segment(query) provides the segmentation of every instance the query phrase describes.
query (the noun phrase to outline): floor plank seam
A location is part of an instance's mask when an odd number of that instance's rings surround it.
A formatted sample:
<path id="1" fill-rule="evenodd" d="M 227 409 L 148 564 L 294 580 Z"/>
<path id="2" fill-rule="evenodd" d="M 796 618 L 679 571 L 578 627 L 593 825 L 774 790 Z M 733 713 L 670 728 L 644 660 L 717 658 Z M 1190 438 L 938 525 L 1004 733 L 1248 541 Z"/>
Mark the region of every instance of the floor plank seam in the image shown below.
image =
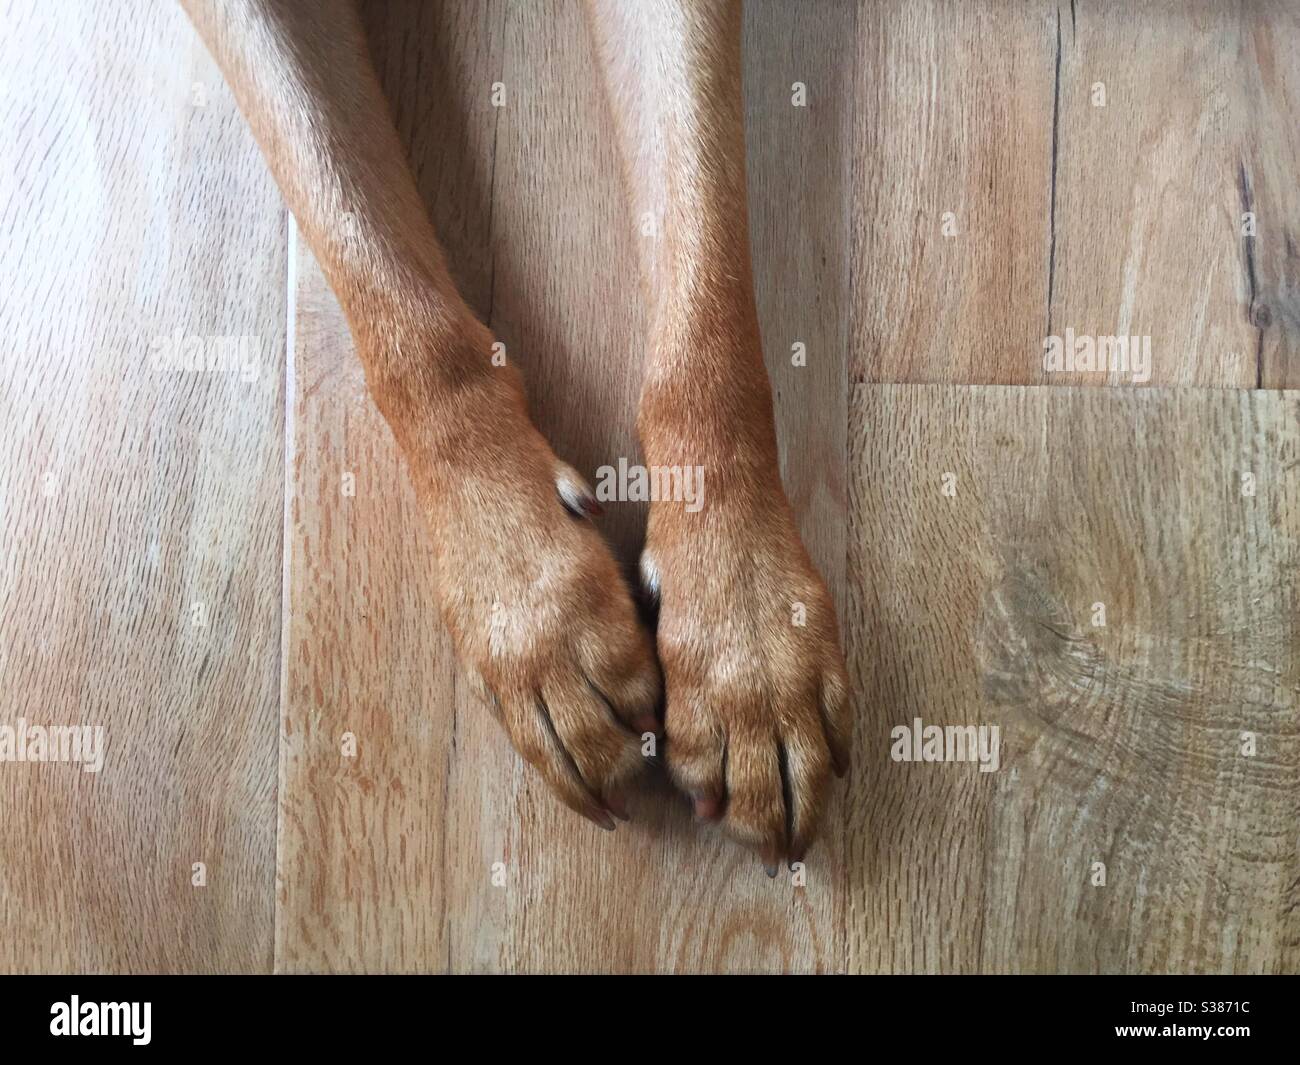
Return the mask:
<path id="1" fill-rule="evenodd" d="M 283 732 L 289 693 L 288 671 L 290 628 L 292 609 L 291 567 L 292 557 L 292 495 L 294 486 L 295 432 L 297 289 L 298 274 L 296 221 L 286 209 L 286 335 L 284 373 L 283 477 L 282 504 L 283 511 L 281 568 L 282 572 L 280 654 L 280 695 L 277 719 L 277 746 L 275 874 L 273 880 L 272 940 L 270 973 L 281 972 L 280 943 L 280 877 L 283 839 L 283 809 L 280 799 L 285 784 Z"/>

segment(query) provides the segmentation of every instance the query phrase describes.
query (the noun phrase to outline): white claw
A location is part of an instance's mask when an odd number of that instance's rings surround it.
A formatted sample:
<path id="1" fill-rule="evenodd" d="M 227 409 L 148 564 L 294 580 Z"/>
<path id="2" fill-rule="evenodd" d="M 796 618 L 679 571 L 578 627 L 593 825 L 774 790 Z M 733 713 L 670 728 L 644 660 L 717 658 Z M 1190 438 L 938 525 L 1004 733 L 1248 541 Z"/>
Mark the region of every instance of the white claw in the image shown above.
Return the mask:
<path id="1" fill-rule="evenodd" d="M 643 551 L 639 564 L 641 579 L 644 587 L 653 599 L 658 600 L 660 593 L 660 574 L 656 564 L 648 551 Z"/>
<path id="2" fill-rule="evenodd" d="M 556 481 L 557 491 L 564 506 L 576 515 L 585 517 L 601 513 L 601 508 L 596 501 L 594 494 L 589 484 L 577 471 L 567 464 L 557 461 L 556 468 Z"/>

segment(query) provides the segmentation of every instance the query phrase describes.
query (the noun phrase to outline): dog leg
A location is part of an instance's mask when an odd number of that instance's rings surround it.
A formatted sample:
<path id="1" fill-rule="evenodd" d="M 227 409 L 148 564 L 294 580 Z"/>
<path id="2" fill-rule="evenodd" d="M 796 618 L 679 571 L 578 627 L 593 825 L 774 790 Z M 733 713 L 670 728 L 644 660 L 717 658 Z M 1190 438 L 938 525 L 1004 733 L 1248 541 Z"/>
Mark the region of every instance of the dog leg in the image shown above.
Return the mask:
<path id="1" fill-rule="evenodd" d="M 589 0 L 588 13 L 624 157 L 634 213 L 641 225 L 643 271 L 650 312 L 649 346 L 637 425 L 648 465 L 661 468 L 703 467 L 703 507 L 662 499 L 652 502 L 642 571 L 661 598 L 658 645 L 667 690 L 666 749 L 669 769 L 703 818 L 719 818 L 734 835 L 757 849 L 770 876 L 780 857 L 798 861 L 817 830 L 829 773 L 846 769 L 849 744 L 848 685 L 831 598 L 806 553 L 780 482 L 771 395 L 761 351 L 750 263 L 742 118 L 739 3 L 667 0 L 637 4 Z"/>
<path id="2" fill-rule="evenodd" d="M 357 13 L 344 0 L 183 0 L 188 13 L 221 67 L 296 218 L 348 317 L 369 388 L 403 452 L 432 534 L 434 576 L 440 606 L 462 660 L 488 687 L 491 703 L 515 746 L 572 809 L 611 829 L 610 811 L 622 815 L 620 787 L 642 764 L 638 735 L 653 728 L 660 681 L 652 650 L 611 554 L 584 515 L 596 506 L 582 478 L 557 458 L 528 418 L 520 378 L 493 353 L 493 338 L 456 293 L 374 75 Z"/>

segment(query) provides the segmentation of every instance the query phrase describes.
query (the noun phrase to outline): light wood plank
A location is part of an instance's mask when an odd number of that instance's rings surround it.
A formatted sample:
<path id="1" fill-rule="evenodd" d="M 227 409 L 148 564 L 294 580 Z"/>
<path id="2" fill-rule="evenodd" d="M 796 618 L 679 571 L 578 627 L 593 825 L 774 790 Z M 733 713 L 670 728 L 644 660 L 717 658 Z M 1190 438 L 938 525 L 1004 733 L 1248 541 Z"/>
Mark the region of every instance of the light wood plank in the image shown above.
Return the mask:
<path id="1" fill-rule="evenodd" d="M 856 38 L 854 98 L 857 132 L 845 147 L 853 156 L 851 365 L 855 382 L 1028 383 L 1037 379 L 1047 305 L 1056 14 L 1045 4 L 888 0 L 862 6 Z"/>
<path id="2" fill-rule="evenodd" d="M 564 811 L 513 754 L 500 730 L 461 684 L 423 572 L 424 532 L 385 427 L 370 407 L 341 317 L 308 256 L 302 253 L 296 353 L 295 489 L 280 864 L 282 905 L 276 964 L 283 970 L 585 970 L 833 968 L 841 926 L 833 907 L 833 885 L 843 877 L 831 845 L 805 888 L 767 881 L 752 856 L 692 824 L 685 806 L 660 781 L 631 803 L 635 822 L 609 837 Z M 401 70 L 458 69 L 465 79 L 463 119 L 428 112 L 435 128 L 408 142 L 438 229 L 474 237 L 457 215 L 461 195 L 481 205 L 480 175 L 494 173 L 489 261 L 471 253 L 455 265 L 466 291 L 526 373 L 535 415 L 560 454 L 586 472 L 637 452 L 633 433 L 642 331 L 631 220 L 627 216 L 615 149 L 578 6 L 509 5 L 448 12 L 449 23 L 414 31 L 371 17 L 372 42 L 379 66 L 394 76 L 393 46 L 423 39 L 430 55 L 402 54 Z M 844 563 L 843 358 L 826 284 L 846 254 L 835 222 L 808 234 L 784 215 L 793 194 L 805 219 L 838 178 L 826 144 L 843 112 L 828 94 L 803 131 L 791 124 L 789 135 L 817 154 L 792 182 L 785 159 L 769 151 L 752 156 L 760 255 L 821 264 L 773 300 L 780 268 L 763 268 L 764 323 L 780 322 L 782 307 L 804 306 L 800 327 L 812 352 L 809 367 L 795 372 L 778 350 L 772 371 L 789 373 L 785 425 L 811 443 L 787 461 L 792 495 L 808 523 L 819 561 L 838 588 Z M 752 44 L 766 55 L 786 54 L 810 69 L 834 32 L 804 15 L 781 12 Z M 642 533 L 642 507 L 612 504 L 602 526 L 626 561 L 635 558 Z M 361 744 L 355 761 L 339 757 L 340 736 L 351 729 Z M 357 473 L 356 498 L 342 497 L 337 481 L 344 468 Z M 492 81 L 505 82 L 507 106 L 493 110 L 488 95 Z M 390 93 L 422 92 L 401 74 L 388 83 Z M 456 133 L 477 123 L 493 131 L 491 141 Z M 500 26 L 500 46 L 475 36 Z"/>
<path id="3" fill-rule="evenodd" d="M 860 716 L 848 840 L 850 965 L 867 971 L 1294 971 L 1300 962 L 1298 816 L 1300 809 L 1300 640 L 1297 623 L 1300 510 L 1300 398 L 1295 393 L 860 386 L 852 407 L 851 667 L 860 690 L 872 693 Z M 891 761 L 891 728 L 919 719 L 934 725 L 997 725 L 1002 731 L 1001 768 L 986 774 L 973 765 Z M 1241 754 L 1245 733 L 1258 737 L 1255 757 Z M 1106 864 L 1106 886 L 1093 886 L 1094 862 Z M 1243 473 L 1254 474 L 1254 496 L 1243 494 Z M 942 492 L 946 473 L 955 474 L 955 496 Z M 1105 627 L 1094 627 L 1097 603 L 1105 604 Z"/>
<path id="4" fill-rule="evenodd" d="M 846 446 L 849 364 L 851 159 L 841 148 L 854 131 L 852 44 L 859 20 L 857 4 L 836 2 L 807 7 L 767 0 L 746 4 L 743 43 L 752 257 L 768 373 L 773 387 L 784 484 L 800 519 L 803 538 L 840 607 L 846 551 Z M 795 85 L 806 88 L 806 102 L 794 106 Z"/>
<path id="5" fill-rule="evenodd" d="M 850 154 L 841 150 L 855 133 L 853 50 L 860 17 L 859 4 L 838 2 L 810 5 L 753 0 L 745 5 L 742 43 L 752 267 L 767 369 L 772 385 L 783 481 L 810 555 L 825 579 L 840 618 L 845 617 L 848 516 L 847 453 L 851 305 L 850 233 L 853 180 Z M 830 798 L 827 835 L 810 854 L 809 875 L 828 890 L 808 893 L 808 917 L 818 947 L 790 954 L 785 968 L 833 970 L 841 968 L 844 888 L 840 788 Z"/>
<path id="6" fill-rule="evenodd" d="M 297 247 L 292 444 L 293 456 L 284 703 L 282 707 L 279 878 L 276 966 L 279 971 L 414 971 L 446 968 L 450 945 L 448 867 L 468 861 L 468 842 L 458 830 L 457 805 L 491 784 L 488 775 L 461 777 L 458 703 L 473 701 L 462 685 L 426 572 L 429 548 L 421 516 L 390 432 L 372 402 L 342 314 L 308 248 Z M 491 309 L 491 191 L 496 115 L 490 103 L 490 84 L 500 76 L 501 9 L 496 5 L 369 4 L 362 6 L 373 58 L 458 283 L 477 312 Z M 356 757 L 342 754 L 348 734 L 356 739 Z"/>
<path id="7" fill-rule="evenodd" d="M 1055 256 L 1048 333 L 1150 336 L 1152 383 L 1246 388 L 1294 386 L 1299 379 L 1300 309 L 1295 246 L 1300 229 L 1300 197 L 1295 176 L 1300 158 L 1300 130 L 1295 119 L 1300 93 L 1300 13 L 1291 5 L 1162 2 L 1145 5 L 1137 20 L 1130 5 L 1108 2 L 1062 6 L 1054 235 Z M 1050 374 L 1050 383 L 1132 383 L 1132 373 L 1094 372 Z M 1242 214 L 1255 215 L 1256 236 L 1243 236 Z"/>
<path id="8" fill-rule="evenodd" d="M 218 73 L 177 6 L 142 3 L 6 4 L 0 50 L 0 137 L 6 145 L 0 177 L 0 711 L 0 724 L 85 724 L 104 728 L 105 763 L 97 775 L 66 764 L 0 763 L 0 971 L 266 972 L 272 963 L 276 752 L 281 597 L 283 348 L 286 295 L 283 212 L 277 193 Z M 177 335 L 202 344 L 223 337 L 251 337 L 237 364 L 253 373 L 168 371 L 152 365 L 151 341 Z M 195 862 L 206 864 L 206 886 L 191 885 Z"/>
<path id="9" fill-rule="evenodd" d="M 1295 5 L 1166 0 L 1134 10 L 1128 3 L 891 3 L 864 6 L 857 38 L 857 133 L 847 140 L 854 157 L 853 343 L 855 380 L 879 382 L 1195 385 L 1209 387 L 1294 387 L 1300 373 L 1300 188 L 1294 178 L 1300 158 L 1300 40 Z M 1069 328 L 1075 335 L 1150 337 L 1150 372 L 1045 372 L 1043 341 Z M 1241 215 L 1256 215 L 1256 236 L 1243 236 Z"/>

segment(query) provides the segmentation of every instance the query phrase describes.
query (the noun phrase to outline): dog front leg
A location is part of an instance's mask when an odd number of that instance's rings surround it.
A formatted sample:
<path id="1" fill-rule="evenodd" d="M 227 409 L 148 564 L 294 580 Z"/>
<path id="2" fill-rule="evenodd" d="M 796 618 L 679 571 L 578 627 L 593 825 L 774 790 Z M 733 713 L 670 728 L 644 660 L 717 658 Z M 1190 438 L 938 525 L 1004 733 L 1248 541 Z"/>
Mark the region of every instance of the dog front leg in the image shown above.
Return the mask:
<path id="1" fill-rule="evenodd" d="M 703 817 L 719 818 L 734 835 L 757 849 L 770 876 L 781 857 L 799 861 L 817 829 L 829 774 L 847 767 L 849 741 L 848 686 L 832 602 L 799 537 L 780 479 L 770 387 L 763 363 L 750 264 L 742 118 L 739 3 L 663 0 L 636 4 L 589 0 L 588 13 L 622 150 L 633 209 L 641 231 L 642 268 L 651 326 L 637 426 L 647 461 L 664 484 L 691 471 L 700 497 L 652 500 L 642 573 L 661 598 L 658 644 L 667 690 L 666 749 L 669 768 Z"/>
<path id="2" fill-rule="evenodd" d="M 515 745 L 569 806 L 608 829 L 622 809 L 621 786 L 642 764 L 638 734 L 653 728 L 659 681 L 651 647 L 611 554 L 583 514 L 595 502 L 579 476 L 559 460 L 528 418 L 520 379 L 455 291 L 372 69 L 358 15 L 344 0 L 183 0 L 188 13 L 221 67 L 295 216 L 348 317 L 368 386 L 403 452 L 432 534 L 435 592 L 463 662 L 484 682 L 491 704 Z"/>

